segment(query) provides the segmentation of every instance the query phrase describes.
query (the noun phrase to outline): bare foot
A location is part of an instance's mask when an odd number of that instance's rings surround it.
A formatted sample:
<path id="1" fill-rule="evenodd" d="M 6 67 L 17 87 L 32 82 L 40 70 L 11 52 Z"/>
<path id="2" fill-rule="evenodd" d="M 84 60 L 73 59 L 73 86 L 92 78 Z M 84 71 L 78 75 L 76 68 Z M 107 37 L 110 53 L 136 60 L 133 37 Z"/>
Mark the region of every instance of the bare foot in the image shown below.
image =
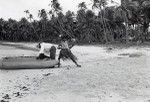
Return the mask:
<path id="1" fill-rule="evenodd" d="M 58 64 L 58 68 L 59 68 L 61 64 L 59 62 Z"/>

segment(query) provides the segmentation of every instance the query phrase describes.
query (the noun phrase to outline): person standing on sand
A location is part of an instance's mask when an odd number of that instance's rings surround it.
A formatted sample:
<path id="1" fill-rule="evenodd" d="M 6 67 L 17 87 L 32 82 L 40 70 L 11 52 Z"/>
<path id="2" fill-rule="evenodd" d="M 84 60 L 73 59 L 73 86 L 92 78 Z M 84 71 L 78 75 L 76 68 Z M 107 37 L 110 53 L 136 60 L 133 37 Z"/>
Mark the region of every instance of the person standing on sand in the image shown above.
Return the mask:
<path id="1" fill-rule="evenodd" d="M 36 46 L 40 49 L 39 54 L 37 58 L 38 59 L 45 59 L 46 58 L 55 59 L 56 53 L 56 49 L 55 45 L 51 44 L 50 44 L 43 42 L 41 44 L 41 42 Z M 50 56 L 45 55 L 46 52 L 49 52 L 50 54 Z"/>
<path id="2" fill-rule="evenodd" d="M 58 45 L 58 49 L 61 49 L 59 55 L 58 60 L 59 62 L 58 67 L 60 67 L 60 59 L 70 59 L 78 66 L 76 67 L 80 67 L 82 66 L 78 64 L 76 60 L 77 60 L 77 57 L 73 55 L 73 54 L 70 49 L 74 46 L 74 44 L 70 46 L 68 45 L 67 36 L 60 36 L 61 40 L 61 43 Z"/>

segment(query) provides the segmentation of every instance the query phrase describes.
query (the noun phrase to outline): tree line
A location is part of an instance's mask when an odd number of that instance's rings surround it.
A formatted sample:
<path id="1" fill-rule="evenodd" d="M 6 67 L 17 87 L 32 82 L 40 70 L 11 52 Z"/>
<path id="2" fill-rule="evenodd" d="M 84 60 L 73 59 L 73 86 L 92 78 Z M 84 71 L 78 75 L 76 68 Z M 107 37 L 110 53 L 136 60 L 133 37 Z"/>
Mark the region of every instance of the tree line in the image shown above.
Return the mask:
<path id="1" fill-rule="evenodd" d="M 3 41 L 31 41 L 29 42 L 38 41 L 42 41 L 57 42 L 58 36 L 61 34 L 69 36 L 71 38 L 76 38 L 79 43 L 101 43 L 118 42 L 127 43 L 131 40 L 135 42 L 139 41 L 143 42 L 145 41 L 149 41 L 150 36 L 149 34 L 150 12 L 150 1 L 148 0 L 121 0 L 121 5 L 117 6 L 107 6 L 108 2 L 108 0 L 93 0 L 92 5 L 92 10 L 88 9 L 85 2 L 82 2 L 78 4 L 78 10 L 75 15 L 75 13 L 71 11 L 67 11 L 66 14 L 62 13 L 62 9 L 60 3 L 56 0 L 52 0 L 50 4 L 51 9 L 48 12 L 44 9 L 39 10 L 38 16 L 40 20 L 34 20 L 33 15 L 27 10 L 23 11 L 26 13 L 26 17 L 21 18 L 20 22 L 13 19 L 11 19 L 5 20 L 1 18 L 0 21 L 0 40 Z M 94 12 L 95 9 L 99 11 L 97 16 Z M 112 3 L 116 3 L 115 2 L 111 0 Z"/>

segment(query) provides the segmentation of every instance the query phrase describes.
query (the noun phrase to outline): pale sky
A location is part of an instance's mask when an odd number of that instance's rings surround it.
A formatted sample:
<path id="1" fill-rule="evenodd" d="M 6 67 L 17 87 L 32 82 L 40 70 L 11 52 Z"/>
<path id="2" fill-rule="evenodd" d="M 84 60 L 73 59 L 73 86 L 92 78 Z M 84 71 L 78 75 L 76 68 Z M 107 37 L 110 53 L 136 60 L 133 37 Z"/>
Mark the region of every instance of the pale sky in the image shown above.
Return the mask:
<path id="1" fill-rule="evenodd" d="M 38 10 L 43 9 L 50 10 L 50 7 L 47 5 L 50 4 L 51 0 L 0 0 L 0 18 L 2 18 L 6 19 L 10 18 L 18 20 L 23 17 L 26 17 L 26 14 L 24 12 L 25 10 L 29 10 L 32 15 L 33 13 L 33 17 L 36 19 L 38 14 Z M 89 6 L 87 7 L 91 7 L 91 4 L 90 6 L 92 0 L 58 0 L 63 10 L 63 12 L 65 12 L 69 10 L 76 12 L 78 9 L 78 4 L 82 2 L 87 2 L 85 3 Z M 113 0 L 115 1 L 120 3 L 120 0 Z"/>

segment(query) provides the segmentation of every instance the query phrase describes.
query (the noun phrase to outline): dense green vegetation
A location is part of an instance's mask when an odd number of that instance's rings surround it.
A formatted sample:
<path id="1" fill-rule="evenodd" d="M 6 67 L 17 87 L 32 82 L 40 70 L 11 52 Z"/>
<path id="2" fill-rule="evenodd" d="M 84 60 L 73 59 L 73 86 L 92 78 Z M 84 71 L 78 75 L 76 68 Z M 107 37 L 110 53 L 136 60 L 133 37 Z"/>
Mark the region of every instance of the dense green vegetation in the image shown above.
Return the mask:
<path id="1" fill-rule="evenodd" d="M 92 6 L 93 10 L 91 10 L 87 9 L 85 2 L 81 2 L 78 6 L 78 10 L 76 14 L 74 12 L 70 11 L 66 12 L 67 13 L 63 15 L 61 5 L 57 0 L 52 0 L 50 4 L 51 8 L 51 10 L 47 11 L 44 9 L 39 10 L 38 17 L 41 19 L 37 20 L 34 20 L 32 14 L 30 14 L 29 10 L 25 10 L 26 16 L 19 21 L 18 21 L 11 19 L 7 20 L 7 21 L 1 18 L 0 21 L 0 40 L 3 41 L 43 41 L 47 40 L 51 42 L 56 42 L 60 33 L 61 34 L 67 35 L 70 37 L 74 37 L 81 43 L 99 43 L 120 42 L 124 42 L 128 43 L 131 40 L 135 42 L 141 41 L 139 42 L 149 41 L 150 36 L 148 31 L 150 20 L 150 0 L 121 0 L 121 5 L 117 7 L 113 6 L 109 7 L 107 5 L 107 0 L 93 0 L 93 2 Z M 95 10 L 95 9 L 99 11 L 98 15 L 97 15 L 92 11 Z M 111 2 L 114 3 L 114 1 Z"/>

